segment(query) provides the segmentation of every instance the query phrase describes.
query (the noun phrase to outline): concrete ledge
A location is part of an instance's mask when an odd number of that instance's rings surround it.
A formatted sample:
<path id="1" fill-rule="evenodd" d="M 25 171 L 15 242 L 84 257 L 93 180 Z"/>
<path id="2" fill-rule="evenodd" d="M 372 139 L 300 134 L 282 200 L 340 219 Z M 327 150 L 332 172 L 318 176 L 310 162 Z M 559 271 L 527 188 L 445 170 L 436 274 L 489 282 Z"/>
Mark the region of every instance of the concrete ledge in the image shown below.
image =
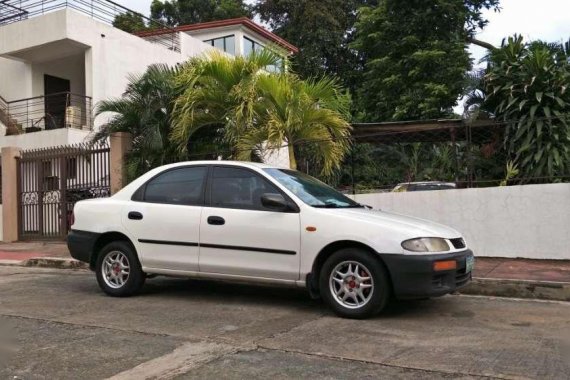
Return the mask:
<path id="1" fill-rule="evenodd" d="M 20 266 L 22 265 L 22 261 L 18 260 L 14 260 L 4 259 L 2 260 L 0 260 L 0 265 L 5 266 Z"/>
<path id="2" fill-rule="evenodd" d="M 550 282 L 519 280 L 503 279 L 481 278 L 474 278 L 472 282 L 466 287 L 461 289 L 460 293 L 464 294 L 490 296 L 536 299 L 564 301 L 570 301 L 570 283 L 564 282 Z"/>
<path id="3" fill-rule="evenodd" d="M 58 269 L 89 269 L 89 265 L 87 263 L 83 262 L 73 259 L 64 258 L 42 257 L 25 260 L 21 264 L 22 266 L 31 267 L 53 268 Z"/>

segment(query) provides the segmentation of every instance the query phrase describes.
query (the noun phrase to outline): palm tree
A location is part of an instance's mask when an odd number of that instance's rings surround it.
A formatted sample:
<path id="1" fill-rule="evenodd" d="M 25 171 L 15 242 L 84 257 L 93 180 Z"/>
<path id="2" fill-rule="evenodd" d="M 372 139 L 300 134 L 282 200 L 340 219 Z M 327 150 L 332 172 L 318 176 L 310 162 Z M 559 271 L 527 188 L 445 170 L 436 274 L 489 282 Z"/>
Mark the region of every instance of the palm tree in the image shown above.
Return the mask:
<path id="1" fill-rule="evenodd" d="M 286 73 L 260 76 L 257 81 L 258 101 L 254 106 L 255 126 L 238 140 L 238 158 L 247 159 L 253 150 L 277 149 L 287 145 L 289 156 L 289 164 L 292 169 L 297 169 L 296 148 L 309 144 L 312 152 L 321 165 L 323 175 L 328 175 L 339 166 L 350 145 L 350 126 L 347 120 L 349 112 L 349 97 L 342 93 L 335 80 L 327 79 L 303 81 L 293 74 Z"/>
<path id="2" fill-rule="evenodd" d="M 323 173 L 330 173 L 334 167 L 338 167 L 349 145 L 348 139 L 350 128 L 347 119 L 349 111 L 349 97 L 343 94 L 335 81 L 329 79 L 303 81 L 292 74 L 269 73 L 264 69 L 268 66 L 277 64 L 279 58 L 267 50 L 247 56 L 230 57 L 219 52 L 191 60 L 181 69 L 178 84 L 186 89 L 177 100 L 174 112 L 172 138 L 181 151 L 187 151 L 188 146 L 203 129 L 213 130 L 219 145 L 217 155 L 226 158 L 250 160 L 261 155 L 266 151 L 288 146 L 291 167 L 296 168 L 295 148 L 312 142 L 316 156 L 321 160 Z"/>
<path id="3" fill-rule="evenodd" d="M 94 142 L 106 140 L 114 132 L 129 132 L 134 140 L 132 150 L 127 159 L 127 166 L 129 178 L 135 178 L 152 168 L 181 159 L 181 154 L 169 140 L 170 128 L 170 121 L 174 102 L 180 93 L 175 84 L 177 69 L 164 65 L 152 65 L 141 75 L 131 75 L 125 92 L 121 98 L 106 100 L 99 103 L 96 110 L 96 116 L 109 116 L 107 121 L 92 137 L 90 141 Z"/>
<path id="4" fill-rule="evenodd" d="M 171 137 L 179 150 L 185 152 L 198 132 L 204 133 L 215 136 L 218 146 L 218 155 L 228 158 L 235 156 L 235 146 L 239 136 L 252 126 L 254 122 L 254 116 L 253 107 L 257 100 L 256 82 L 266 66 L 277 64 L 279 58 L 267 50 L 246 56 L 231 57 L 220 52 L 213 52 L 206 56 L 193 58 L 183 66 L 178 77 L 178 85 L 184 89 L 175 104 Z M 200 131 L 209 128 L 209 132 Z"/>

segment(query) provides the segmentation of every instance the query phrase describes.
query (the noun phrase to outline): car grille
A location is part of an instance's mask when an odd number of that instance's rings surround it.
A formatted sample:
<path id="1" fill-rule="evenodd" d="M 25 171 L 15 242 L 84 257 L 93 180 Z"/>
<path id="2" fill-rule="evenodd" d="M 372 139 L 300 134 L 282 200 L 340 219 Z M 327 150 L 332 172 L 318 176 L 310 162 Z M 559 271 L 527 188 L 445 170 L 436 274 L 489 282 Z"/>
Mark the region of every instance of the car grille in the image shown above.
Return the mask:
<path id="1" fill-rule="evenodd" d="M 466 268 L 462 268 L 456 272 L 455 280 L 457 285 L 455 286 L 460 287 L 464 285 L 469 281 L 471 276 L 471 272 L 466 272 Z"/>
<path id="2" fill-rule="evenodd" d="M 455 238 L 453 239 L 449 239 L 455 249 L 461 249 L 467 247 L 463 238 Z"/>

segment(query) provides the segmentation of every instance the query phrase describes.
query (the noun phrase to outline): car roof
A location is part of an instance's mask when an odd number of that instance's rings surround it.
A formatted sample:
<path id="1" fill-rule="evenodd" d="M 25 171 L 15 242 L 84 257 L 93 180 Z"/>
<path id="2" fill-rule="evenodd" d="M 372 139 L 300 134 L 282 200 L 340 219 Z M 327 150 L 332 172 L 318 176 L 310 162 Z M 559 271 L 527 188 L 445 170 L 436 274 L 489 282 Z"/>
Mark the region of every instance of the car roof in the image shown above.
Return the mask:
<path id="1" fill-rule="evenodd" d="M 238 166 L 254 168 L 278 168 L 278 166 L 262 163 L 243 161 L 221 160 L 202 160 L 200 161 L 184 161 L 171 164 L 163 166 L 162 168 L 183 166 L 194 165 L 223 165 Z"/>

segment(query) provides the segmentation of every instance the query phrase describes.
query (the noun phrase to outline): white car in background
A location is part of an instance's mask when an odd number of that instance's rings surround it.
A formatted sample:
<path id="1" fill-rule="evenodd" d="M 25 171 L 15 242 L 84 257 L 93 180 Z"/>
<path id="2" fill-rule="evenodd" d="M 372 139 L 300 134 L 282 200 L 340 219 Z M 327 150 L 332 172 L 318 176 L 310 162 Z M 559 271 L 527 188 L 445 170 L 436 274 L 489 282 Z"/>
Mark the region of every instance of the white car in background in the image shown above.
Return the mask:
<path id="1" fill-rule="evenodd" d="M 300 172 L 254 163 L 222 161 L 179 162 L 152 170 L 109 198 L 80 201 L 75 205 L 73 225 L 68 237 L 68 244 L 72 257 L 90 264 L 103 291 L 112 296 L 130 296 L 139 291 L 148 275 L 165 275 L 277 284 L 307 288 L 314 297 L 320 295 L 337 314 L 344 317 L 363 318 L 379 313 L 391 298 L 422 298 L 445 295 L 467 284 L 471 278 L 474 257 L 459 232 L 442 225 L 414 218 L 374 210 L 359 204 L 316 179 Z"/>

